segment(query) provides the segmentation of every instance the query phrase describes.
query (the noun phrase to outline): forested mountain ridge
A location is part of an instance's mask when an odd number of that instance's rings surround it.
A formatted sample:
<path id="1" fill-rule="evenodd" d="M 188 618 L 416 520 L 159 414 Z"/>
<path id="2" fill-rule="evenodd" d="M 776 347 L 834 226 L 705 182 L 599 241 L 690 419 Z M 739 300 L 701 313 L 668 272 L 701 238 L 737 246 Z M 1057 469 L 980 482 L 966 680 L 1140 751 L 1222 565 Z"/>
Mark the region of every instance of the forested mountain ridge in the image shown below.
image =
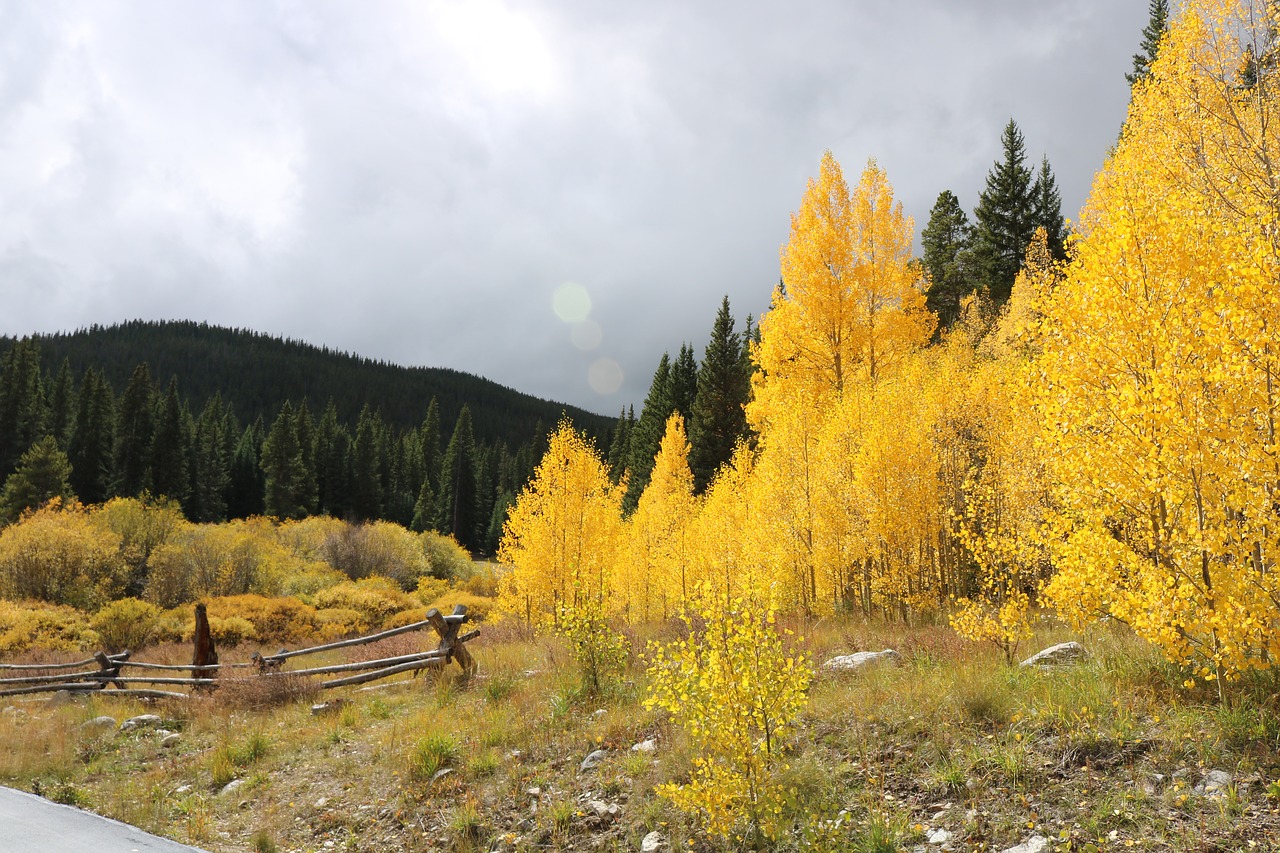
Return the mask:
<path id="1" fill-rule="evenodd" d="M 39 344 L 43 371 L 52 376 L 65 358 L 77 378 L 89 367 L 99 370 L 114 388 L 124 389 L 137 365 L 146 361 L 154 378 L 163 383 L 176 376 L 183 395 L 197 411 L 216 394 L 233 406 L 238 416 L 248 424 L 261 417 L 269 424 L 285 401 L 305 401 L 318 412 L 332 399 L 341 422 L 354 422 L 365 404 L 380 410 L 388 424 L 405 430 L 421 423 L 430 399 L 437 399 L 442 423 L 453 424 L 464 404 L 471 408 L 476 439 L 485 444 L 503 440 L 514 447 L 548 430 L 565 414 L 579 428 L 603 442 L 613 419 L 510 389 L 488 379 L 447 368 L 406 367 L 266 334 L 187 321 L 131 321 L 113 326 L 94 326 L 68 333 L 40 334 L 30 336 Z M 0 356 L 18 339 L 0 335 Z"/>

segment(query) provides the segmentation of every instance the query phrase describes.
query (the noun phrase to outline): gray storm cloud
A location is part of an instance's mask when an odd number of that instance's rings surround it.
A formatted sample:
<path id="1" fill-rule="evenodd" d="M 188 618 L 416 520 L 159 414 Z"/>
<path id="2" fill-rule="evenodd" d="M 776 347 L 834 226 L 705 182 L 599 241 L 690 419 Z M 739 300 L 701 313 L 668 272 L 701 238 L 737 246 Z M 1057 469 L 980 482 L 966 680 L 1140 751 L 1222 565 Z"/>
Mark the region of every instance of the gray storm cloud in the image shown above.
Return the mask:
<path id="1" fill-rule="evenodd" d="M 853 178 L 874 155 L 920 227 L 939 191 L 950 188 L 971 211 L 1010 116 L 1020 122 L 1032 159 L 1048 154 L 1069 212 L 1077 210 L 1121 123 L 1129 94 L 1123 79 L 1146 19 L 1145 3 L 1083 0 L 1029 4 L 986 0 L 783 4 L 469 2 L 71 2 L 0 3 L 0 333 L 21 334 L 139 318 L 187 318 L 284 335 L 403 364 L 454 367 L 530 392 L 610 414 L 642 399 L 661 352 L 704 343 L 723 293 L 740 317 L 766 309 L 789 219 L 823 150 L 830 148 Z M 587 302 L 586 312 L 564 315 L 566 285 Z"/>

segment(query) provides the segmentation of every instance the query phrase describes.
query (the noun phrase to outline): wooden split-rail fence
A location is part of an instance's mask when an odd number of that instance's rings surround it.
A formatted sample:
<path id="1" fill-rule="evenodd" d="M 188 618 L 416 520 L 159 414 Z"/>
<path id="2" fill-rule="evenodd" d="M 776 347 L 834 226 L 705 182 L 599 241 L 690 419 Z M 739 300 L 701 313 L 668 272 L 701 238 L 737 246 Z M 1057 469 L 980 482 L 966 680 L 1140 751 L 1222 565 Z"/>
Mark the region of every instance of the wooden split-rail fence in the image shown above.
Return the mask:
<path id="1" fill-rule="evenodd" d="M 479 635 L 478 629 L 459 633 L 468 616 L 465 605 L 456 605 L 452 614 L 444 615 L 434 608 L 419 622 L 373 634 L 270 655 L 255 654 L 251 662 L 219 664 L 203 603 L 196 606 L 195 652 L 192 665 L 151 663 L 131 660 L 129 650 L 112 655 L 101 650 L 86 660 L 57 664 L 0 664 L 0 674 L 27 672 L 31 674 L 0 678 L 0 697 L 62 691 L 86 693 L 113 688 L 111 694 L 151 698 L 187 698 L 194 693 L 217 688 L 219 672 L 230 669 L 253 669 L 257 678 L 305 678 L 334 675 L 315 685 L 322 689 L 361 684 L 408 672 L 442 668 L 455 661 L 468 676 L 475 672 L 476 663 L 464 644 Z M 291 670 L 284 669 L 286 660 L 356 646 L 430 628 L 439 636 L 438 647 L 429 651 L 372 660 Z M 172 690 L 155 687 L 189 687 L 191 694 Z M 190 674 L 186 676 L 161 674 L 167 672 Z"/>

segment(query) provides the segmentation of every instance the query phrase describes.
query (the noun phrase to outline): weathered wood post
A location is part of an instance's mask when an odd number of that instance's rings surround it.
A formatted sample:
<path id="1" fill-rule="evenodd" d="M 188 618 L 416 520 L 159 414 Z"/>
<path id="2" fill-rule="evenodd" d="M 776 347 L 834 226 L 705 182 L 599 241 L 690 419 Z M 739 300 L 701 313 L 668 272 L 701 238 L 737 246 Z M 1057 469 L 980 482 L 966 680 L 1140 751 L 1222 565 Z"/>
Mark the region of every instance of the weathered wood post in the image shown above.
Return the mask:
<path id="1" fill-rule="evenodd" d="M 192 667 L 192 678 L 197 679 L 211 678 L 216 677 L 217 671 L 218 657 L 208 621 L 206 605 L 199 602 L 195 607 L 194 649 Z M 207 689 L 212 689 L 198 684 L 192 690 Z"/>

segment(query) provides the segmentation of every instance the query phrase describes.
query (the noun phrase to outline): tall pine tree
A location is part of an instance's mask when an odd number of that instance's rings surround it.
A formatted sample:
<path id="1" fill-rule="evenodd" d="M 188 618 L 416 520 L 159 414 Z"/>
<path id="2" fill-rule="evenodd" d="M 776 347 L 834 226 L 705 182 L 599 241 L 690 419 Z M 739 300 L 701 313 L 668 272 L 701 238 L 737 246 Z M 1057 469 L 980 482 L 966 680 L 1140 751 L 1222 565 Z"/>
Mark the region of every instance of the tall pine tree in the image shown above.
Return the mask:
<path id="1" fill-rule="evenodd" d="M 48 415 L 43 387 L 39 346 L 34 339 L 27 338 L 15 342 L 0 360 L 0 481 L 15 470 L 23 454 L 39 439 L 45 435 Z"/>
<path id="2" fill-rule="evenodd" d="M 1146 77 L 1150 72 L 1150 67 L 1156 56 L 1161 39 L 1168 30 L 1169 22 L 1169 5 L 1167 0 L 1149 0 L 1149 21 L 1142 31 L 1142 40 L 1139 53 L 1133 56 L 1133 71 L 1124 75 L 1131 86 Z"/>
<path id="3" fill-rule="evenodd" d="M 470 407 L 464 404 L 460 412 L 442 462 L 440 491 L 437 502 L 437 529 L 442 533 L 451 535 L 467 549 L 478 549 L 481 530 L 479 529 L 475 448 Z"/>
<path id="4" fill-rule="evenodd" d="M 93 367 L 86 370 L 81 382 L 68 447 L 68 456 L 72 466 L 71 485 L 81 500 L 88 504 L 105 502 L 111 495 L 114 481 L 115 415 L 115 396 L 105 378 Z"/>
<path id="5" fill-rule="evenodd" d="M 1011 118 L 1001 136 L 1002 158 L 994 163 L 976 208 L 975 254 L 991 299 L 998 307 L 1007 302 L 1014 282 L 1037 224 L 1032 193 L 1032 174 L 1027 166 L 1024 137 Z"/>
<path id="6" fill-rule="evenodd" d="M 1057 260 L 1064 260 L 1066 256 L 1065 247 L 1065 222 L 1061 210 L 1061 198 L 1047 156 L 1042 157 L 1040 168 L 1032 188 L 1034 218 L 1036 226 L 1045 228 L 1050 254 Z"/>
<path id="7" fill-rule="evenodd" d="M 150 488 L 156 495 L 170 498 L 187 506 L 190 492 L 190 473 L 189 468 L 190 438 L 188 423 L 190 419 L 178 394 L 176 378 L 172 378 L 163 401 L 158 408 L 150 465 Z"/>
<path id="8" fill-rule="evenodd" d="M 975 284 L 968 266 L 973 230 L 956 196 L 950 190 L 944 190 L 938 197 L 931 211 L 928 222 L 921 233 L 922 261 L 929 275 L 929 284 L 926 296 L 926 307 L 938 316 L 940 332 L 954 324 L 960 315 L 961 301 L 975 290 Z"/>
<path id="9" fill-rule="evenodd" d="M 717 314 L 698 374 L 696 395 L 691 408 L 689 439 L 691 447 L 689 464 L 693 474 L 695 492 L 704 491 L 719 468 L 729 460 L 737 443 L 746 437 L 747 427 L 744 408 L 750 394 L 750 375 L 743 368 L 744 342 L 735 331 L 735 325 L 727 294 Z"/>
<path id="10" fill-rule="evenodd" d="M 674 409 L 671 381 L 671 364 L 669 354 L 664 352 L 654 376 L 640 415 L 631 436 L 628 488 L 623 500 L 623 510 L 629 513 L 634 510 L 644 489 L 648 484 L 665 429 L 666 420 Z"/>
<path id="11" fill-rule="evenodd" d="M 155 429 L 155 421 L 153 403 L 154 391 L 147 362 L 143 362 L 136 367 L 126 388 L 119 407 L 116 434 L 116 471 L 118 479 L 115 493 L 128 497 L 136 496 L 151 488 L 150 475 L 151 454 Z"/>

